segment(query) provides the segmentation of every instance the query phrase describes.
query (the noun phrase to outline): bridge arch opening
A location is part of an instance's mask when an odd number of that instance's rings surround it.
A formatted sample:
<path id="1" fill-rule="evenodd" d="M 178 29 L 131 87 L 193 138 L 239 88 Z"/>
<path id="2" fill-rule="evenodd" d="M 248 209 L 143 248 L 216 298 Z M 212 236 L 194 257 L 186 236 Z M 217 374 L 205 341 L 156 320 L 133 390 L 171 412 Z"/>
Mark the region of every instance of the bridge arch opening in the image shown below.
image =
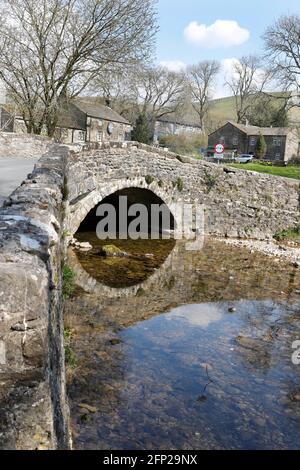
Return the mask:
<path id="1" fill-rule="evenodd" d="M 135 227 L 141 234 L 145 232 L 145 226 L 147 225 L 147 234 L 150 237 L 151 232 L 158 234 L 162 237 L 166 233 L 174 231 L 175 227 L 175 219 L 171 211 L 162 199 L 162 198 L 149 189 L 134 187 L 130 187 L 118 190 L 107 196 L 92 208 L 81 223 L 77 232 L 90 232 L 95 231 L 99 223 L 105 219 L 108 215 L 106 209 L 108 205 L 114 208 L 116 219 L 116 229 L 117 235 L 124 234 L 124 208 L 126 211 L 126 230 L 138 218 L 141 214 L 138 205 L 143 207 L 143 215 L 147 214 L 147 224 L 143 224 L 136 223 Z M 123 212 L 123 217 L 119 217 L 122 210 Z M 109 231 L 109 225 L 104 229 Z M 103 215 L 99 215 L 100 211 Z"/>

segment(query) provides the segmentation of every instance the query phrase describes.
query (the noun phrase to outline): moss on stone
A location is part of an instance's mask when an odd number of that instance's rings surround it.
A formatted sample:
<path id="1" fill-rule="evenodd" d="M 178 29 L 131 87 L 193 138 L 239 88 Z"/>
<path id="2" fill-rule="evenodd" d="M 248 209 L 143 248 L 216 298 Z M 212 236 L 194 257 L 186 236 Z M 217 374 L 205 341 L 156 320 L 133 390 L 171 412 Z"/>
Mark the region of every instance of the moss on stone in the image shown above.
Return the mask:
<path id="1" fill-rule="evenodd" d="M 114 245 L 106 245 L 102 247 L 101 250 L 100 254 L 103 256 L 110 257 L 122 257 L 127 256 L 127 253 L 124 252 L 120 249 Z"/>

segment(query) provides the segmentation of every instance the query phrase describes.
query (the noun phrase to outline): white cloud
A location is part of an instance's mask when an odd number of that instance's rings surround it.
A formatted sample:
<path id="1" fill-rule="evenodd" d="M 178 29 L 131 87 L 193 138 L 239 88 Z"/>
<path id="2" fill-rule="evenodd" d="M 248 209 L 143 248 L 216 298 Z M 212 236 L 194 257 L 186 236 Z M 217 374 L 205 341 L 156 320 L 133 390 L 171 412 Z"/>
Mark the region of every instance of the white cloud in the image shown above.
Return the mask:
<path id="1" fill-rule="evenodd" d="M 196 45 L 207 48 L 228 47 L 240 45 L 248 40 L 250 36 L 249 31 L 238 24 L 237 21 L 231 20 L 216 20 L 213 24 L 208 26 L 204 24 L 200 24 L 196 21 L 192 21 L 184 30 L 184 35 L 187 41 Z"/>
<path id="2" fill-rule="evenodd" d="M 227 97 L 232 95 L 232 93 L 226 85 L 225 87 L 225 82 L 227 78 L 231 77 L 234 72 L 234 65 L 239 63 L 239 59 L 232 57 L 234 58 L 226 58 L 221 61 L 221 66 L 219 74 L 216 83 L 215 91 L 213 97 L 215 99 Z"/>
<path id="3" fill-rule="evenodd" d="M 186 65 L 184 62 L 177 60 L 173 61 L 161 61 L 160 64 L 161 66 L 165 67 L 169 70 L 173 72 L 178 72 L 182 71 L 186 69 Z"/>
<path id="4" fill-rule="evenodd" d="M 220 72 L 217 79 L 216 83 L 215 92 L 212 98 L 216 99 L 225 97 L 232 96 L 232 92 L 229 87 L 225 85 L 225 82 L 233 78 L 239 78 L 235 70 L 235 66 L 240 64 L 239 60 L 234 57 L 230 58 L 226 58 L 221 61 L 221 65 Z M 254 79 L 253 84 L 259 89 L 264 82 L 266 72 L 262 69 L 258 68 L 254 75 Z M 276 87 L 273 82 L 270 82 L 268 89 L 270 91 L 276 90 Z"/>
<path id="5" fill-rule="evenodd" d="M 174 318 L 182 318 L 189 322 L 192 325 L 198 326 L 202 328 L 206 328 L 212 323 L 222 320 L 224 313 L 225 307 L 221 305 L 210 303 L 212 304 L 198 304 L 181 306 L 176 308 L 170 313 L 167 315 L 167 319 L 171 320 Z"/>

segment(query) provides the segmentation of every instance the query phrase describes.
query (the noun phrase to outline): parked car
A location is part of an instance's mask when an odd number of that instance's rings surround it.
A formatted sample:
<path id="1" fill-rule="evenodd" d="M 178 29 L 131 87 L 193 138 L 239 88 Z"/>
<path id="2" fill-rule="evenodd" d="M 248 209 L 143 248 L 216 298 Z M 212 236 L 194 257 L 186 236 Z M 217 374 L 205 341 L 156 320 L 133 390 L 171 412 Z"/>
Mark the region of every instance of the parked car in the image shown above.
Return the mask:
<path id="1" fill-rule="evenodd" d="M 205 149 L 206 157 L 210 158 L 208 157 L 214 157 L 215 151 L 214 146 L 208 146 L 206 150 Z"/>
<path id="2" fill-rule="evenodd" d="M 242 163 L 246 164 L 252 161 L 253 161 L 254 157 L 253 155 L 247 154 L 243 154 L 236 157 L 236 162 L 238 163 Z"/>

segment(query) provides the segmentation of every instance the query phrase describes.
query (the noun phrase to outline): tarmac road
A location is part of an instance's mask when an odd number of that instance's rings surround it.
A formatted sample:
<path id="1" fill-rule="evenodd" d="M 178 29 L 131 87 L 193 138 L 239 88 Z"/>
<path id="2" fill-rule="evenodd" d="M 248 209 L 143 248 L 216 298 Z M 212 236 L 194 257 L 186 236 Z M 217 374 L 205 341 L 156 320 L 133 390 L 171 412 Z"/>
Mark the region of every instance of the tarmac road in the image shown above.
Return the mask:
<path id="1" fill-rule="evenodd" d="M 32 158 L 16 157 L 10 157 L 8 158 L 0 158 L 0 207 L 2 206 L 4 199 L 12 193 L 22 182 L 33 169 L 35 162 L 36 164 L 37 159 Z"/>

